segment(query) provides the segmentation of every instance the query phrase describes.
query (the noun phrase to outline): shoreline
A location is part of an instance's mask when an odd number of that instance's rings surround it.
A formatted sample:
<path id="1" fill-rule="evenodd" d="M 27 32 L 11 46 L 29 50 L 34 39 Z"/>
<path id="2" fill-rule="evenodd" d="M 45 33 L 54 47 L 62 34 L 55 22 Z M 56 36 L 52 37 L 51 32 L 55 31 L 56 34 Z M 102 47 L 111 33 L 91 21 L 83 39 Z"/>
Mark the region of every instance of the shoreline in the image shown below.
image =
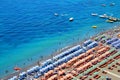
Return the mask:
<path id="1" fill-rule="evenodd" d="M 45 60 L 50 59 L 54 56 L 55 56 L 68 49 L 74 46 L 74 45 L 70 46 L 67 46 L 58 50 L 54 53 L 48 56 L 46 56 L 41 59 L 37 60 L 37 62 L 34 62 L 26 67 L 22 68 L 22 70 L 11 73 L 6 76 L 5 76 L 1 78 L 0 79 L 1 80 L 5 80 L 10 78 L 14 76 L 19 74 L 21 72 L 26 71 L 31 68 L 37 65 L 38 65 L 38 61 L 39 63 L 43 63 Z"/>
<path id="2" fill-rule="evenodd" d="M 114 27 L 111 29 L 107 30 L 104 32 L 105 31 L 98 33 L 100 34 L 97 34 L 91 37 L 89 37 L 81 41 L 79 41 L 73 44 L 60 49 L 59 49 L 55 52 L 48 56 L 43 57 L 41 61 L 41 59 L 37 60 L 37 62 L 32 63 L 34 64 L 28 65 L 28 66 L 23 68 L 21 71 L 12 73 L 7 75 L 8 76 L 4 76 L 3 79 L 4 80 L 8 79 L 14 76 L 19 74 L 19 73 L 27 70 L 34 66 L 38 65 L 38 62 L 41 63 L 48 59 L 52 58 L 52 57 L 57 55 L 58 54 L 59 54 L 64 51 L 76 45 L 80 44 L 80 45 L 86 40 L 90 38 L 93 39 L 98 36 L 101 35 L 106 34 L 110 32 L 114 32 L 115 29 L 120 29 L 120 26 L 116 26 L 118 27 Z M 2 80 L 2 78 L 0 79 Z"/>

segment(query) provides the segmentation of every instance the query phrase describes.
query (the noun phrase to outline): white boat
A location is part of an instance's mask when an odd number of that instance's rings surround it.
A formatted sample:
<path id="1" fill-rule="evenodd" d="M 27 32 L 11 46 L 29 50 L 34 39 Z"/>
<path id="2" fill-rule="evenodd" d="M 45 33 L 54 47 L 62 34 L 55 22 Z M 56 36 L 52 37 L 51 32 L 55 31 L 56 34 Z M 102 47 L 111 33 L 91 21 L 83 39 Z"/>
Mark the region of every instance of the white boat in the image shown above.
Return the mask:
<path id="1" fill-rule="evenodd" d="M 91 13 L 92 16 L 97 16 L 99 14 L 95 13 Z"/>
<path id="2" fill-rule="evenodd" d="M 107 14 L 102 14 L 104 15 L 99 15 L 100 18 L 108 18 Z"/>
<path id="3" fill-rule="evenodd" d="M 54 13 L 55 16 L 58 16 L 58 13 Z"/>
<path id="4" fill-rule="evenodd" d="M 70 20 L 68 21 L 73 21 L 75 19 L 72 17 L 68 19 Z"/>

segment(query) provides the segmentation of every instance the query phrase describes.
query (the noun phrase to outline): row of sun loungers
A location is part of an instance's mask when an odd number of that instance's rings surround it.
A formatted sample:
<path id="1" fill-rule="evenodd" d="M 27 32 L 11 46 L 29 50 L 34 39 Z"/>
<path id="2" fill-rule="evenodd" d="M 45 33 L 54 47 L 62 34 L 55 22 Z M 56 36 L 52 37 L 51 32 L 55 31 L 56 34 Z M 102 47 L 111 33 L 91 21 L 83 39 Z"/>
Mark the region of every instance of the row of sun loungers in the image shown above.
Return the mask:
<path id="1" fill-rule="evenodd" d="M 116 38 L 112 38 L 106 41 L 108 42 L 106 42 L 108 45 L 112 45 L 110 46 L 117 48 L 115 49 L 120 49 L 120 39 Z"/>

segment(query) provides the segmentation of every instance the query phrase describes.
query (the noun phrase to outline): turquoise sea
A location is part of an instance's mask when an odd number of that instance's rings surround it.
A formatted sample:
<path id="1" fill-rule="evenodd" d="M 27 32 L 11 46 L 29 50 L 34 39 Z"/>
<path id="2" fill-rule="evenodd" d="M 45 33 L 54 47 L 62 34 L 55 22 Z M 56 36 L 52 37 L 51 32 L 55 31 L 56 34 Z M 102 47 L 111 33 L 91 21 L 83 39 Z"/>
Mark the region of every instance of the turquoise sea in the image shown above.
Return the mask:
<path id="1" fill-rule="evenodd" d="M 2 77 L 13 72 L 13 69 L 16 65 L 22 68 L 35 62 L 43 56 L 43 57 L 48 56 L 55 52 L 55 51 L 65 47 L 66 46 L 71 45 L 91 36 L 95 35 L 101 32 L 112 28 L 120 24 L 119 22 L 113 23 L 106 23 L 105 20 L 107 19 L 102 19 L 96 16 L 91 16 L 91 13 L 106 14 L 120 18 L 120 0 L 0 0 L 0 77 Z M 74 21 L 73 22 L 69 22 L 69 17 L 74 17 Z M 99 27 L 95 29 L 94 29 L 90 27 L 95 25 Z M 110 6 L 111 3 L 115 3 L 115 6 Z M 56 16 L 55 17 L 54 13 L 58 13 L 60 15 Z M 101 6 L 101 4 L 106 4 L 106 7 Z M 5 72 L 8 71 L 8 73 Z"/>

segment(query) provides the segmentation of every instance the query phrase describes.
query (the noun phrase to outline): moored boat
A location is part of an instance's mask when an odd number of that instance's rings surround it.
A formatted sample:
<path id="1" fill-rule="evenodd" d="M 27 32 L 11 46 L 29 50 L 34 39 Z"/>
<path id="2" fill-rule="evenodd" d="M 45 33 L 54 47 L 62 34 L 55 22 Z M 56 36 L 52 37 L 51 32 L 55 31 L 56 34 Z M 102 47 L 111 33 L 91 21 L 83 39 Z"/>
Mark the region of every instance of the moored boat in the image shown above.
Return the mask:
<path id="1" fill-rule="evenodd" d="M 110 20 L 106 20 L 106 22 L 113 23 L 115 21 Z"/>
<path id="2" fill-rule="evenodd" d="M 75 19 L 72 17 L 68 19 L 70 20 L 68 21 L 73 21 Z"/>
<path id="3" fill-rule="evenodd" d="M 58 13 L 54 13 L 55 16 L 58 16 Z"/>
<path id="4" fill-rule="evenodd" d="M 99 15 L 100 18 L 108 18 L 107 14 L 102 14 L 104 15 Z"/>
<path id="5" fill-rule="evenodd" d="M 92 26 L 92 28 L 97 28 L 97 26 Z"/>
<path id="6" fill-rule="evenodd" d="M 97 16 L 99 14 L 95 13 L 91 13 L 92 16 Z"/>

